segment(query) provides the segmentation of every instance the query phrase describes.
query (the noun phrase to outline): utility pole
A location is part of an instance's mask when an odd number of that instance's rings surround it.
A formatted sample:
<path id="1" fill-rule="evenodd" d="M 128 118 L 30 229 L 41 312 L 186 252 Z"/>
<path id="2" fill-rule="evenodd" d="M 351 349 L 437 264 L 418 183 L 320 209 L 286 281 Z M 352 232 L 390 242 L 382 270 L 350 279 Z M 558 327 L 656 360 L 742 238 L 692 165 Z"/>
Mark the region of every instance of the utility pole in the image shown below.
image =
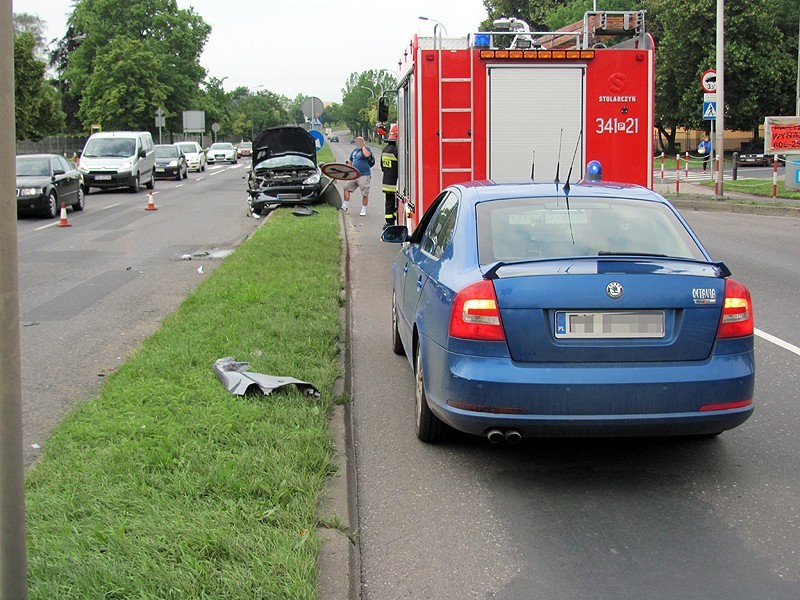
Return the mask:
<path id="1" fill-rule="evenodd" d="M 716 199 L 722 199 L 724 195 L 723 183 L 724 163 L 724 137 L 725 125 L 724 120 L 725 106 L 724 81 L 724 0 L 717 0 L 716 39 L 716 100 L 717 104 L 716 121 L 716 139 L 714 144 L 719 158 L 718 162 L 717 181 L 718 182 Z"/>
<path id="2" fill-rule="evenodd" d="M 14 189 L 16 185 L 15 110 L 13 22 L 12 0 L 0 0 L 0 197 L 9 199 L 0 203 L 0 600 L 25 600 L 27 596 L 27 567 L 24 496 L 24 475 L 22 430 L 18 252 L 16 205 Z"/>

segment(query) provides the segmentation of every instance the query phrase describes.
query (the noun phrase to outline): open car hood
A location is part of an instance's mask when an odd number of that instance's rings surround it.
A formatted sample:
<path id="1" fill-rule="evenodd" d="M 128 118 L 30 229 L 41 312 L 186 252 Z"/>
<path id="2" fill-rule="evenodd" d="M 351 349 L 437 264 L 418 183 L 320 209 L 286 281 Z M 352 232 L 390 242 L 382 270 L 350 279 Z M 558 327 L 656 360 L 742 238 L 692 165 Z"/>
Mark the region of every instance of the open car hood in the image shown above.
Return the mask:
<path id="1" fill-rule="evenodd" d="M 262 132 L 253 142 L 253 150 L 252 167 L 255 168 L 257 164 L 270 158 L 288 155 L 299 155 L 307 158 L 316 164 L 316 144 L 314 139 L 304 128 L 297 126 L 272 127 Z"/>

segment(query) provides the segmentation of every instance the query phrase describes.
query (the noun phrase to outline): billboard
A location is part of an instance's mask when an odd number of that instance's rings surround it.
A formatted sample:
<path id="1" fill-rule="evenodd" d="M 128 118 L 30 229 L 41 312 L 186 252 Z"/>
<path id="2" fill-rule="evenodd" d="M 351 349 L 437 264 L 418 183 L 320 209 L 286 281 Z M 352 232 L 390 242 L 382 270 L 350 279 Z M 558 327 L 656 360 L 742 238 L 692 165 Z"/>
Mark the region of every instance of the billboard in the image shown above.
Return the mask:
<path id="1" fill-rule="evenodd" d="M 777 117 L 765 117 L 765 154 L 781 154 L 800 153 L 800 116 L 787 116 Z"/>
<path id="2" fill-rule="evenodd" d="M 183 111 L 183 127 L 184 133 L 206 133 L 205 122 L 205 111 Z"/>

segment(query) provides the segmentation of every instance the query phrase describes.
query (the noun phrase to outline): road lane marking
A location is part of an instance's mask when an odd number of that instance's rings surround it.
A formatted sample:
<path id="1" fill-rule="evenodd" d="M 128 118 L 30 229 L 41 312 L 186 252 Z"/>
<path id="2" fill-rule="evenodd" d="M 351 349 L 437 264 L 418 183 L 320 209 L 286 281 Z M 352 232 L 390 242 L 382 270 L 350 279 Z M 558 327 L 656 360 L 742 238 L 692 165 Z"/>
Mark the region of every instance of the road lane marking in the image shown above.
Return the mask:
<path id="1" fill-rule="evenodd" d="M 755 334 L 763 339 L 779 346 L 799 356 L 800 356 L 800 347 L 794 345 L 774 336 L 756 328 L 754 331 Z"/>
<path id="2" fill-rule="evenodd" d="M 58 223 L 56 222 L 51 222 L 53 223 L 36 228 L 35 231 L 38 231 L 43 230 L 47 228 L 55 226 Z"/>

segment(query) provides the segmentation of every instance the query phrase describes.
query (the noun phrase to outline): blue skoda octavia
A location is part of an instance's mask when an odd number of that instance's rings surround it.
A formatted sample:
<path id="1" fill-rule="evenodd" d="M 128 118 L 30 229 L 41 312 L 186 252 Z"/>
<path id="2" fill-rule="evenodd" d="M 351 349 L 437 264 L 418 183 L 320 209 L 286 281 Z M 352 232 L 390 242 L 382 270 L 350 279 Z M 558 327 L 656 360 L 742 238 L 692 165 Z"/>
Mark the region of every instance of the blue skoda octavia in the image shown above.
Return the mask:
<path id="1" fill-rule="evenodd" d="M 386 228 L 382 240 L 405 244 L 393 264 L 392 327 L 394 352 L 407 356 L 415 374 L 416 434 L 424 442 L 442 442 L 453 429 L 497 441 L 546 436 L 713 436 L 742 424 L 752 414 L 755 369 L 753 308 L 747 287 L 731 278 L 727 266 L 713 260 L 685 221 L 665 198 L 643 187 L 583 181 L 565 189 L 552 183 L 499 184 L 485 180 L 447 187 L 431 204 L 413 233 L 401 225 Z"/>

